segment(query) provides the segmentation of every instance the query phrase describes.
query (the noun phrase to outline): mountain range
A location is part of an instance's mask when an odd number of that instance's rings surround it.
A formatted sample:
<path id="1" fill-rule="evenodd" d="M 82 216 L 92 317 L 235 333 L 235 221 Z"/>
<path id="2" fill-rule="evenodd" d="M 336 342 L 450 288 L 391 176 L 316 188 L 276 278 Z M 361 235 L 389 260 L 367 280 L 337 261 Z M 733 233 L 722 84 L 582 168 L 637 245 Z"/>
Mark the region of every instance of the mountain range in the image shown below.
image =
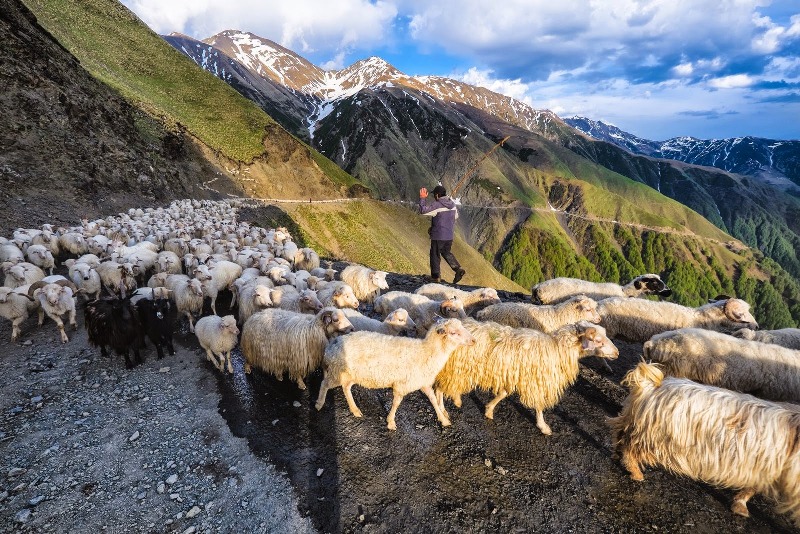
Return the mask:
<path id="1" fill-rule="evenodd" d="M 38 21 L 30 30 L 68 52 L 58 63 L 88 74 L 137 113 L 132 134 L 119 141 L 170 146 L 170 134 L 183 141 L 188 159 L 211 169 L 188 194 L 235 194 L 272 199 L 331 199 L 369 195 L 375 200 L 287 205 L 283 213 L 295 222 L 299 241 L 317 246 L 323 254 L 388 269 L 425 272 L 425 227 L 414 212 L 418 188 L 442 182 L 450 189 L 461 182 L 458 250 L 469 256 L 466 283 L 523 288 L 552 276 L 575 276 L 596 280 L 624 281 L 641 272 L 659 272 L 667 279 L 677 302 L 695 306 L 720 293 L 733 293 L 751 302 L 764 327 L 800 324 L 799 206 L 796 198 L 772 185 L 721 170 L 634 154 L 608 142 L 591 139 L 547 110 L 537 110 L 517 100 L 449 78 L 408 76 L 379 58 L 368 58 L 340 71 L 324 71 L 293 52 L 263 38 L 235 29 L 201 41 L 177 34 L 160 39 L 125 8 L 112 0 L 25 0 Z M 131 160 L 156 177 L 163 175 L 165 160 L 156 151 L 149 155 L 130 153 Z M 42 72 L 26 72 L 16 98 L 20 102 L 36 92 Z M 132 196 L 144 186 L 130 166 L 118 165 L 118 172 Z M 33 116 L 19 112 L 7 127 L 37 132 L 43 127 Z M 88 184 L 103 183 L 106 172 L 93 175 L 76 163 L 74 173 Z M 66 142 L 62 156 L 74 162 L 85 156 Z M 93 132 L 76 131 L 70 134 L 91 145 Z M 116 160 L 101 151 L 92 155 L 110 167 Z M 52 152 L 46 145 L 35 145 L 45 162 Z M 114 138 L 120 127 L 111 122 L 103 128 Z M 13 8 L 23 9 L 17 0 L 0 0 Z M 231 189 L 215 191 L 220 183 L 229 183 Z M 482 156 L 506 139 L 488 158 Z M 0 169 L 10 157 L 2 153 Z M 24 47 L 25 37 L 14 37 Z"/>

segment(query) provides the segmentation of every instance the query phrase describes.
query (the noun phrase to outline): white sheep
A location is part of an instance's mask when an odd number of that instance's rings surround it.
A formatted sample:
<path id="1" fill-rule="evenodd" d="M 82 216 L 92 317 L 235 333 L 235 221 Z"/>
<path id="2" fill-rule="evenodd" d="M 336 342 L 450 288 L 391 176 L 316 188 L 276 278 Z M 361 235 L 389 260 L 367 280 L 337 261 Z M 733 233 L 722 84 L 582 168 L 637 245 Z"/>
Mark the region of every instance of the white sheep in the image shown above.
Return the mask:
<path id="1" fill-rule="evenodd" d="M 216 315 L 217 313 L 215 305 L 219 291 L 226 289 L 230 290 L 235 280 L 241 276 L 243 270 L 241 266 L 231 261 L 218 261 L 210 270 L 206 265 L 201 265 L 196 268 L 194 272 L 195 277 L 203 282 L 205 293 L 211 300 L 211 306 L 212 312 Z"/>
<path id="2" fill-rule="evenodd" d="M 25 261 L 25 257 L 23 252 L 15 245 L 11 243 L 0 244 L 0 263 L 9 262 L 15 263 L 18 262 Z"/>
<path id="3" fill-rule="evenodd" d="M 31 240 L 31 245 L 35 245 L 38 244 L 46 247 L 54 257 L 58 256 L 60 251 L 58 236 L 51 231 L 47 230 L 43 230 L 43 231 L 34 236 Z"/>
<path id="4" fill-rule="evenodd" d="M 143 299 L 152 300 L 168 299 L 172 296 L 172 292 L 165 287 L 145 287 L 137 289 L 131 294 L 130 299 L 131 304 L 135 305 L 139 301 Z"/>
<path id="5" fill-rule="evenodd" d="M 566 301 L 553 305 L 536 305 L 525 303 L 506 302 L 489 306 L 477 313 L 475 317 L 481 320 L 492 321 L 512 327 L 537 329 L 546 333 L 551 333 L 563 326 L 585 320 L 594 323 L 601 323 L 601 318 L 597 311 L 597 302 L 583 295 L 576 295 Z"/>
<path id="6" fill-rule="evenodd" d="M 612 433 L 612 443 L 633 480 L 643 481 L 642 465 L 660 465 L 672 472 L 716 486 L 738 490 L 731 508 L 734 513 L 748 517 L 746 501 L 757 492 L 778 501 L 778 512 L 789 512 L 795 524 L 800 528 L 800 455 L 797 450 L 800 433 L 800 408 L 762 400 L 752 396 L 678 378 L 665 377 L 656 364 L 641 363 L 627 374 L 623 382 L 630 390 L 619 416 L 608 420 Z"/>
<path id="7" fill-rule="evenodd" d="M 78 256 L 88 253 L 88 247 L 85 238 L 81 232 L 74 231 L 63 232 L 59 237 L 59 248 L 62 253 L 66 252 Z"/>
<path id="8" fill-rule="evenodd" d="M 768 400 L 800 402 L 800 351 L 760 342 L 741 339 L 722 333 L 696 328 L 685 328 L 656 335 L 643 345 L 644 358 L 662 365 L 667 374 L 754 395 Z"/>
<path id="9" fill-rule="evenodd" d="M 268 286 L 261 284 L 247 284 L 239 292 L 239 297 L 238 316 L 239 324 L 244 324 L 248 318 L 257 312 L 270 307 L 273 305 L 271 298 L 272 289 Z"/>
<path id="10" fill-rule="evenodd" d="M 465 313 L 469 316 L 473 316 L 478 311 L 490 305 L 497 304 L 501 302 L 496 289 L 486 287 L 477 289 L 470 291 L 466 291 L 441 284 L 434 283 L 430 283 L 422 286 L 415 291 L 416 294 L 425 296 L 433 300 L 441 301 L 454 296 L 459 298 L 464 304 Z"/>
<path id="11" fill-rule="evenodd" d="M 382 271 L 377 271 L 361 265 L 350 265 L 343 269 L 340 274 L 341 280 L 350 285 L 353 289 L 357 299 L 367 303 L 372 303 L 380 294 L 382 290 L 388 290 L 388 284 L 386 280 L 387 273 Z"/>
<path id="12" fill-rule="evenodd" d="M 353 331 L 353 326 L 340 310 L 332 307 L 324 308 L 315 315 L 301 314 L 283 310 L 269 309 L 253 314 L 245 323 L 242 329 L 241 348 L 245 360 L 244 371 L 249 374 L 256 367 L 282 380 L 284 373 L 288 373 L 291 380 L 295 381 L 300 389 L 307 389 L 302 379 L 319 367 L 329 339 Z"/>
<path id="13" fill-rule="evenodd" d="M 610 337 L 615 338 L 620 336 L 635 342 L 645 342 L 653 336 L 662 332 L 684 328 L 702 328 L 719 331 L 730 331 L 746 327 L 758 327 L 757 323 L 749 311 L 749 304 L 739 299 L 731 299 L 716 301 L 696 308 L 692 308 L 668 302 L 658 302 L 635 298 L 610 298 L 599 301 L 597 310 L 602 318 L 602 323 Z"/>
<path id="14" fill-rule="evenodd" d="M 373 309 L 383 317 L 395 309 L 402 308 L 409 310 L 418 305 L 433 302 L 433 300 L 425 296 L 401 291 L 390 291 L 376 298 L 373 304 Z"/>
<path id="15" fill-rule="evenodd" d="M 464 311 L 463 304 L 458 298 L 452 298 L 441 302 L 433 301 L 419 304 L 408 309 L 409 315 L 416 325 L 417 329 L 417 333 L 419 337 L 425 337 L 430 327 L 441 318 L 450 318 L 465 319 L 466 315 Z"/>
<path id="16" fill-rule="evenodd" d="M 17 341 L 21 331 L 20 326 L 29 316 L 33 311 L 38 310 L 38 325 L 41 326 L 44 320 L 44 312 L 41 307 L 39 301 L 26 293 L 30 286 L 23 286 L 16 288 L 10 288 L 4 286 L 0 288 L 0 316 L 12 322 L 12 327 L 11 342 Z"/>
<path id="17" fill-rule="evenodd" d="M 739 338 L 766 343 L 773 344 L 792 349 L 800 350 L 800 329 L 796 328 L 788 328 L 776 330 L 754 330 L 747 328 L 734 331 L 732 335 Z"/>
<path id="18" fill-rule="evenodd" d="M 239 332 L 235 318 L 231 315 L 222 317 L 211 315 L 199 319 L 195 326 L 195 333 L 202 348 L 206 351 L 207 359 L 214 364 L 217 369 L 225 373 L 226 364 L 228 373 L 233 374 L 233 369 L 230 355 L 237 342 Z"/>
<path id="19" fill-rule="evenodd" d="M 319 267 L 314 269 L 309 270 L 311 275 L 318 277 L 318 278 L 329 282 L 334 280 L 338 271 L 330 267 L 326 268 Z"/>
<path id="20" fill-rule="evenodd" d="M 97 266 L 96 270 L 100 277 L 102 285 L 112 293 L 121 295 L 123 297 L 137 288 L 137 284 L 133 270 L 133 265 L 129 263 L 125 263 L 121 264 L 114 261 L 106 261 Z"/>
<path id="21" fill-rule="evenodd" d="M 461 396 L 477 388 L 493 392 L 496 396 L 485 406 L 485 416 L 492 420 L 495 406 L 507 396 L 516 392 L 522 404 L 536 411 L 536 425 L 543 434 L 550 435 L 552 431 L 543 418 L 543 411 L 556 405 L 567 387 L 574 383 L 579 373 L 579 359 L 594 356 L 606 359 L 616 359 L 619 351 L 607 337 L 602 327 L 586 321 L 563 326 L 551 334 L 529 329 L 508 327 L 497 323 L 467 320 L 463 323 L 476 340 L 475 346 L 458 348 L 436 378 L 437 399 L 444 410 L 444 396 L 451 397 L 457 407 L 461 407 Z"/>
<path id="22" fill-rule="evenodd" d="M 5 276 L 3 285 L 7 287 L 14 288 L 19 287 L 33 283 L 43 279 L 45 275 L 44 271 L 38 267 L 28 262 L 17 262 L 19 263 L 3 262 L 0 266 Z"/>
<path id="23" fill-rule="evenodd" d="M 181 259 L 173 252 L 169 251 L 162 251 L 158 253 L 156 261 L 156 272 L 160 273 L 165 272 L 171 274 L 183 274 Z"/>
<path id="24" fill-rule="evenodd" d="M 333 306 L 339 308 L 348 308 L 357 309 L 359 306 L 359 301 L 356 296 L 352 287 L 346 283 L 337 281 L 326 284 L 322 289 L 317 292 L 317 296 L 323 306 Z"/>
<path id="25" fill-rule="evenodd" d="M 100 276 L 96 269 L 90 264 L 82 262 L 77 262 L 70 268 L 71 274 L 71 279 L 78 289 L 82 289 L 84 294 L 91 298 L 99 298 L 102 288 L 102 284 Z"/>
<path id="26" fill-rule="evenodd" d="M 320 267 L 320 258 L 317 252 L 310 248 L 306 247 L 298 250 L 292 260 L 295 271 L 300 270 L 305 270 L 310 271 L 313 269 Z"/>
<path id="27" fill-rule="evenodd" d="M 26 255 L 28 260 L 31 264 L 35 265 L 43 270 L 47 270 L 48 274 L 52 275 L 55 265 L 55 261 L 52 253 L 48 248 L 43 245 L 37 244 L 32 244 L 27 248 Z"/>
<path id="28" fill-rule="evenodd" d="M 308 289 L 302 292 L 282 290 L 291 286 L 282 286 L 273 290 L 271 296 L 275 307 L 283 310 L 306 314 L 316 314 L 324 307 L 318 298 L 315 291 Z"/>
<path id="29" fill-rule="evenodd" d="M 189 278 L 185 275 L 169 275 L 165 283 L 167 288 L 172 291 L 176 306 L 179 314 L 185 314 L 189 322 L 190 332 L 194 333 L 194 315 L 199 317 L 202 313 L 204 298 L 204 292 L 202 284 L 199 280 Z"/>
<path id="30" fill-rule="evenodd" d="M 59 331 L 62 343 L 67 343 L 69 339 L 65 332 L 62 316 L 67 314 L 69 323 L 73 330 L 77 330 L 75 296 L 77 289 L 73 283 L 63 278 L 52 282 L 42 280 L 34 283 L 29 286 L 27 294 L 38 301 L 44 313 L 56 323 Z"/>
<path id="31" fill-rule="evenodd" d="M 387 418 L 387 429 L 396 430 L 395 414 L 404 396 L 420 389 L 428 398 L 433 406 L 439 421 L 445 426 L 452 424 L 437 401 L 432 387 L 436 376 L 456 349 L 461 346 L 475 344 L 474 340 L 458 319 L 450 319 L 437 323 L 423 339 L 397 337 L 371 332 L 358 332 L 338 338 L 331 342 L 325 350 L 324 359 L 324 375 L 315 407 L 320 411 L 325 403 L 327 391 L 332 388 L 341 386 L 351 412 L 356 417 L 362 417 L 362 413 L 355 403 L 350 389 L 357 384 L 367 388 L 391 388 L 393 392 L 393 403 Z"/>
<path id="32" fill-rule="evenodd" d="M 571 278 L 557 278 L 545 281 L 533 286 L 531 292 L 531 298 L 535 303 L 544 304 L 553 304 L 561 302 L 575 295 L 583 294 L 595 300 L 600 300 L 613 297 L 640 297 L 654 294 L 665 297 L 671 295 L 671 291 L 657 274 L 644 274 L 637 277 L 624 286 L 614 283 L 600 283 Z"/>
<path id="33" fill-rule="evenodd" d="M 383 321 L 381 321 L 366 316 L 354 309 L 346 308 L 342 308 L 342 310 L 353 325 L 355 331 L 368 331 L 397 336 L 416 337 L 416 325 L 405 309 L 399 308 L 389 313 Z"/>

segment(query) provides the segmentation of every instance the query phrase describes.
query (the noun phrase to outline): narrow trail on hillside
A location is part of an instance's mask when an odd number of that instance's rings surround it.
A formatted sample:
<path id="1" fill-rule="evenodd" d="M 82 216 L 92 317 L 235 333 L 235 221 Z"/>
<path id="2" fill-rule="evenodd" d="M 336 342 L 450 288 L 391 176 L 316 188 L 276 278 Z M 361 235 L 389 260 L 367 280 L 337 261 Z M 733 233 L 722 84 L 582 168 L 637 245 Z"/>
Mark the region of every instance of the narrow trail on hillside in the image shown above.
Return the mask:
<path id="1" fill-rule="evenodd" d="M 549 205 L 545 208 L 540 208 L 524 206 L 487 206 L 460 204 L 460 208 L 480 210 L 513 210 L 533 212 L 550 213 L 559 218 L 565 217 L 579 219 L 591 222 L 605 223 L 634 228 L 643 231 L 651 231 L 698 239 L 725 246 L 732 242 L 739 241 L 732 237 L 730 241 L 723 241 L 710 237 L 704 236 L 685 230 L 679 230 L 671 227 L 651 226 L 638 223 L 625 222 L 612 219 L 580 214 L 566 211 Z M 272 203 L 297 204 L 321 204 L 344 203 L 363 200 L 359 198 L 342 198 L 321 200 L 303 199 L 284 199 L 248 198 L 242 200 L 243 205 L 251 207 Z M 416 206 L 415 202 L 390 200 L 382 200 L 381 202 L 411 206 Z M 741 243 L 742 248 L 746 246 Z"/>

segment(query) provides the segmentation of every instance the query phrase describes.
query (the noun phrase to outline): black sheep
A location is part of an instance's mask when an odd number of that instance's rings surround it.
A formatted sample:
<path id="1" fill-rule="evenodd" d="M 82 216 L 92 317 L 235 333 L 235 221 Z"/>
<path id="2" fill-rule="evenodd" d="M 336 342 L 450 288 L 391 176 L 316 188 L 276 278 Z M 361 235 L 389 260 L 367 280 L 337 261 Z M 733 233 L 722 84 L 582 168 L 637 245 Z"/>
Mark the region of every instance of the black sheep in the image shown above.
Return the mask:
<path id="1" fill-rule="evenodd" d="M 142 326 L 142 330 L 156 347 L 158 359 L 162 359 L 164 355 L 162 346 L 166 345 L 170 355 L 175 355 L 175 350 L 173 344 L 173 333 L 177 319 L 177 306 L 168 299 L 163 298 L 154 300 L 144 299 L 139 300 L 136 304 L 139 319 Z"/>
<path id="2" fill-rule="evenodd" d="M 136 364 L 143 363 L 139 349 L 143 335 L 143 330 L 135 309 L 128 298 L 109 297 L 92 300 L 86 303 L 84 311 L 85 325 L 87 329 L 89 343 L 93 346 L 100 346 L 102 356 L 110 357 L 106 347 L 110 347 L 117 354 L 124 355 L 126 368 L 131 370 L 134 366 L 129 357 L 129 350 L 132 349 L 136 360 Z"/>

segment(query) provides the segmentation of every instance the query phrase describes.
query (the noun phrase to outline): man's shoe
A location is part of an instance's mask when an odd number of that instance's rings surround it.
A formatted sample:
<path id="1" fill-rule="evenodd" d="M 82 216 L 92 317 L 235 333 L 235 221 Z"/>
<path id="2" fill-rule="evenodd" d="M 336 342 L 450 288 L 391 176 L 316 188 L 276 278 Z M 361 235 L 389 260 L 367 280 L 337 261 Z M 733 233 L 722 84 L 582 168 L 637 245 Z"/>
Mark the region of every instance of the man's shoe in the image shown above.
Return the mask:
<path id="1" fill-rule="evenodd" d="M 453 280 L 453 284 L 456 284 L 462 279 L 466 272 L 464 269 L 458 269 L 455 273 L 454 279 Z"/>
<path id="2" fill-rule="evenodd" d="M 427 278 L 426 276 L 427 281 L 433 283 L 439 283 L 441 282 L 441 278 L 437 276 L 436 277 L 432 276 L 428 276 Z"/>

